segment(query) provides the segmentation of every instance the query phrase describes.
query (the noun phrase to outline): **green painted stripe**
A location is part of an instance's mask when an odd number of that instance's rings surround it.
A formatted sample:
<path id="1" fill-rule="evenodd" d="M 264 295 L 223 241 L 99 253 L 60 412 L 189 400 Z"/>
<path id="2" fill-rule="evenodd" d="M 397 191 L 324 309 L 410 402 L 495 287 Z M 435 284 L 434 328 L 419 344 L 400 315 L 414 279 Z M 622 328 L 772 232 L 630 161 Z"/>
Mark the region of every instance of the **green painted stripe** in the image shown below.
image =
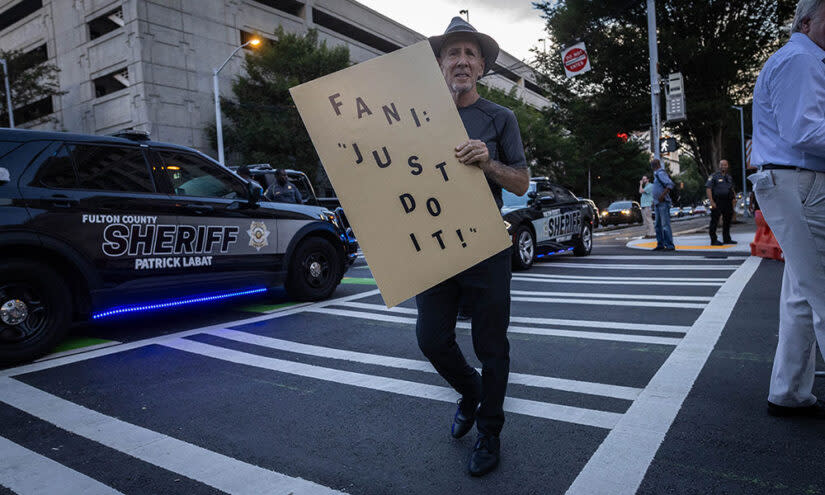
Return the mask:
<path id="1" fill-rule="evenodd" d="M 112 342 L 112 341 L 102 339 L 85 337 L 70 337 L 59 344 L 56 348 L 52 350 L 52 353 L 56 353 L 68 351 L 87 347 Z"/>
<path id="2" fill-rule="evenodd" d="M 342 279 L 342 284 L 348 284 L 369 285 L 376 285 L 375 279 L 371 278 L 362 278 L 346 277 Z"/>
<path id="3" fill-rule="evenodd" d="M 261 313 L 264 313 L 275 310 L 293 306 L 299 303 L 296 302 L 290 302 L 273 305 L 250 305 L 239 308 L 241 311 Z"/>

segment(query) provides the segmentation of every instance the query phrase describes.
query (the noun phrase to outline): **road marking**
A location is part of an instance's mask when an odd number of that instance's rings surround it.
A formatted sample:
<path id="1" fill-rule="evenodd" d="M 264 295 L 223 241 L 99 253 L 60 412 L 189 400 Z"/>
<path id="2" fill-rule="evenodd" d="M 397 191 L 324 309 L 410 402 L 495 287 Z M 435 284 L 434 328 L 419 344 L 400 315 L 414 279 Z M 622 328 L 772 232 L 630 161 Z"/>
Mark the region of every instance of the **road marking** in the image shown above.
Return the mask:
<path id="1" fill-rule="evenodd" d="M 611 299 L 630 300 L 646 303 L 646 300 L 654 301 L 658 300 L 689 301 L 707 302 L 711 300 L 711 297 L 699 296 L 684 296 L 657 294 L 635 294 L 619 293 L 609 294 L 593 292 L 580 293 L 562 292 L 528 291 L 512 290 L 510 295 L 544 297 L 559 297 Z"/>
<path id="2" fill-rule="evenodd" d="M 720 289 L 680 344 L 674 350 L 640 395 L 593 455 L 567 491 L 567 495 L 590 495 L 596 493 L 635 494 L 667 433 L 717 342 L 742 292 L 759 266 L 761 258 L 749 257 Z"/>
<path id="3" fill-rule="evenodd" d="M 453 389 L 445 387 L 386 377 L 376 376 L 266 357 L 202 343 L 190 340 L 175 338 L 162 343 L 168 347 L 224 361 L 341 384 L 421 398 L 454 403 L 460 397 Z M 504 410 L 508 412 L 548 419 L 609 429 L 622 417 L 620 413 L 609 412 L 508 397 L 504 403 Z"/>
<path id="4" fill-rule="evenodd" d="M 590 332 L 549 328 L 525 327 L 509 325 L 508 333 L 516 333 L 536 335 L 612 341 L 670 345 L 676 345 L 680 342 L 681 338 L 660 337 L 643 335 L 622 334 L 602 332 Z M 361 312 L 330 308 L 317 308 L 308 311 L 323 314 L 402 324 L 415 325 L 417 319 L 400 317 L 382 314 Z M 470 329 L 472 324 L 465 322 L 458 322 L 456 328 Z M 516 318 L 511 318 L 512 322 Z"/>
<path id="5" fill-rule="evenodd" d="M 279 350 L 333 359 L 432 373 L 437 372 L 428 361 L 408 359 L 390 356 L 364 353 L 304 344 L 228 329 L 206 331 L 208 334 L 231 340 Z M 600 396 L 629 400 L 635 399 L 642 389 L 636 388 L 534 375 L 510 372 L 509 377 L 509 383 L 535 387 L 553 389 Z"/>
<path id="6" fill-rule="evenodd" d="M 559 319 L 511 316 L 510 323 L 522 323 L 540 325 L 555 325 L 591 328 L 617 329 L 626 330 L 671 333 L 685 333 L 690 330 L 690 326 L 648 324 L 603 321 Z M 417 309 L 399 306 L 389 309 L 382 305 L 377 304 L 349 302 L 346 307 L 351 308 L 372 310 L 404 314 L 417 315 Z M 458 326 L 462 328 L 470 328 L 470 323 L 459 322 Z M 407 320 L 397 322 L 406 324 Z"/>
<path id="7" fill-rule="evenodd" d="M 548 278 L 567 280 L 584 280 L 600 282 L 603 281 L 634 281 L 651 282 L 655 281 L 678 282 L 718 282 L 720 286 L 728 278 L 702 278 L 658 277 L 616 277 L 569 275 L 537 273 L 520 273 L 516 276 L 541 279 Z"/>
<path id="8" fill-rule="evenodd" d="M 342 493 L 309 481 L 292 477 L 253 465 L 106 415 L 71 402 L 10 378 L 0 378 L 0 400 L 12 406 L 68 431 L 167 470 L 174 472 L 229 493 L 257 495 L 263 493 L 284 493 L 337 494 Z M 65 493 L 86 493 L 70 490 Z"/>
<path id="9" fill-rule="evenodd" d="M 563 298 L 520 297 L 511 297 L 511 301 L 554 304 L 554 303 L 563 304 L 593 305 L 606 306 L 624 306 L 645 308 L 648 307 L 661 307 L 691 309 L 703 309 L 706 304 L 692 303 L 680 303 L 676 302 L 672 303 L 657 301 L 627 301 L 607 299 L 585 299 Z"/>
<path id="10" fill-rule="evenodd" d="M 618 281 L 606 279 L 607 280 L 579 280 L 563 279 L 554 277 L 538 278 L 531 278 L 520 276 L 513 276 L 511 280 L 525 282 L 568 284 L 586 284 L 609 285 L 633 285 L 656 286 L 677 286 L 681 287 L 688 286 L 712 286 L 716 287 L 721 286 L 723 282 L 681 282 L 641 281 Z"/>
<path id="11" fill-rule="evenodd" d="M 678 261 L 744 261 L 748 256 L 731 255 L 727 256 L 711 256 L 713 257 L 694 255 L 678 255 L 670 257 L 661 257 L 653 255 L 591 255 L 580 259 L 583 260 L 646 260 L 650 261 L 655 260 Z"/>
<path id="12" fill-rule="evenodd" d="M 739 265 L 694 265 L 672 264 L 667 265 L 649 264 L 615 264 L 593 263 L 558 263 L 554 262 L 541 265 L 536 265 L 542 268 L 568 268 L 609 269 L 634 270 L 664 270 L 668 271 L 675 270 L 681 271 L 692 270 L 710 271 L 721 270 L 735 270 Z"/>
<path id="13" fill-rule="evenodd" d="M 49 493 L 59 493 L 101 495 L 116 495 L 121 493 L 96 480 L 15 443 L 0 436 L 0 486 L 4 486 L 21 495 L 31 495 Z"/>
<path id="14" fill-rule="evenodd" d="M 171 337 L 183 337 L 214 329 L 251 324 L 291 315 L 303 312 L 310 308 L 318 308 L 373 296 L 380 293 L 377 288 L 359 293 L 319 302 L 307 306 L 301 305 L 277 310 L 272 313 L 234 321 L 220 323 L 199 328 L 112 346 L 105 348 L 30 364 L 4 370 L 0 370 L 0 378 L 35 372 L 81 361 L 127 351 L 159 343 Z"/>

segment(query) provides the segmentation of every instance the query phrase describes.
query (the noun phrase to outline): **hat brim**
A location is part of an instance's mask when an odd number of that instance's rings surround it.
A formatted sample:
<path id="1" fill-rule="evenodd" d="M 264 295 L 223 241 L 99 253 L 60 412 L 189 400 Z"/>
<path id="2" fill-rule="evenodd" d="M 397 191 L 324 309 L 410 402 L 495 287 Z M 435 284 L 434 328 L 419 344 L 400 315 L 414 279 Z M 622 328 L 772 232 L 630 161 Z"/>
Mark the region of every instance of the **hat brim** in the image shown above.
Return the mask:
<path id="1" fill-rule="evenodd" d="M 436 58 L 440 58 L 440 53 L 442 45 L 452 38 L 460 36 L 467 37 L 467 36 L 475 38 L 481 48 L 485 64 L 485 68 L 482 76 L 486 75 L 493 67 L 498 57 L 500 49 L 496 41 L 491 37 L 482 33 L 470 31 L 455 31 L 443 35 L 433 36 L 428 38 Z"/>

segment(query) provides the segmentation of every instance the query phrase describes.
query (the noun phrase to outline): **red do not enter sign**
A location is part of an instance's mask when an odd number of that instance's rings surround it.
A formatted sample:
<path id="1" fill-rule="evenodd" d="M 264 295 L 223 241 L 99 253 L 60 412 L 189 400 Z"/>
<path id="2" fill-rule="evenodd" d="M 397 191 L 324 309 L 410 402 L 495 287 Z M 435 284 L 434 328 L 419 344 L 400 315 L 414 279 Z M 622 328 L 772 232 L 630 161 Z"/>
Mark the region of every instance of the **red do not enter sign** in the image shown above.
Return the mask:
<path id="1" fill-rule="evenodd" d="M 587 64 L 587 54 L 582 48 L 573 48 L 565 54 L 563 62 L 566 69 L 570 72 L 577 72 L 582 70 Z"/>

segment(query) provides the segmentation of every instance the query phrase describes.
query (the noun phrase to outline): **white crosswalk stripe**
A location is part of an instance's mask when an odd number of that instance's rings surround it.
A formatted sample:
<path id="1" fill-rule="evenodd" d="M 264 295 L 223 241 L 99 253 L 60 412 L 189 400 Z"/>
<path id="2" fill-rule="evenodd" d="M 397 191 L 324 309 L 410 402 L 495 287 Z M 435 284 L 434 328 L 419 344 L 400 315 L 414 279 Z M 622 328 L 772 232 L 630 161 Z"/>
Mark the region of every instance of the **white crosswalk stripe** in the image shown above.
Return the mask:
<path id="1" fill-rule="evenodd" d="M 5 438 L 0 437 L 0 486 L 4 486 L 21 495 L 37 495 L 53 493 L 79 494 L 90 495 L 116 495 L 121 493 L 96 480 L 69 468 L 55 461 L 23 447 Z"/>
<path id="2" fill-rule="evenodd" d="M 44 420 L 70 432 L 160 467 L 180 474 L 228 493 L 256 495 L 263 493 L 302 493 L 323 495 L 342 493 L 309 481 L 292 477 L 243 462 L 145 428 L 128 423 L 81 406 L 10 378 L 0 378 L 0 400 L 14 407 Z M 87 493 L 82 491 L 65 491 L 64 493 Z"/>

